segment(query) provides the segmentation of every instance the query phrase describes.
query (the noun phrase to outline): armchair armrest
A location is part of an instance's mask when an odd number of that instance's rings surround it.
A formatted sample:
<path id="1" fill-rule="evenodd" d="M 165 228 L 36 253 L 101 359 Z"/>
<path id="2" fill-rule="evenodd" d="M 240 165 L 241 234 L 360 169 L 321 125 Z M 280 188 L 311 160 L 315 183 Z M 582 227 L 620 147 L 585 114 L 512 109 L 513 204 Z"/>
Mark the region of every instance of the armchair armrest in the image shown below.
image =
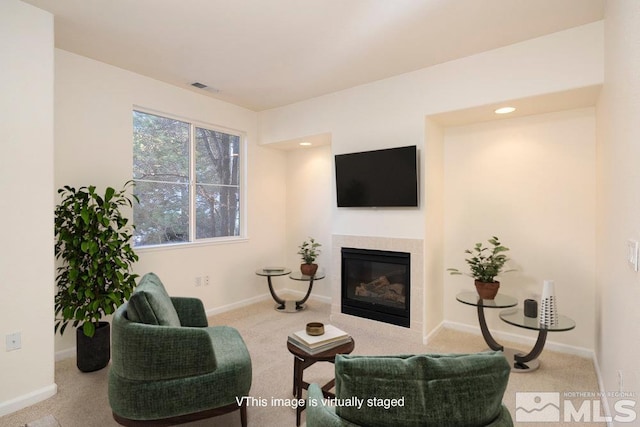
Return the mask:
<path id="1" fill-rule="evenodd" d="M 349 422 L 335 414 L 335 408 L 326 405 L 322 391 L 319 385 L 315 383 L 311 383 L 308 389 L 308 395 L 306 407 L 306 423 L 307 427 L 358 427 L 357 425 Z"/>
<path id="2" fill-rule="evenodd" d="M 182 297 L 170 297 L 178 316 L 182 326 L 193 327 L 208 327 L 208 322 L 202 301 L 198 298 Z"/>

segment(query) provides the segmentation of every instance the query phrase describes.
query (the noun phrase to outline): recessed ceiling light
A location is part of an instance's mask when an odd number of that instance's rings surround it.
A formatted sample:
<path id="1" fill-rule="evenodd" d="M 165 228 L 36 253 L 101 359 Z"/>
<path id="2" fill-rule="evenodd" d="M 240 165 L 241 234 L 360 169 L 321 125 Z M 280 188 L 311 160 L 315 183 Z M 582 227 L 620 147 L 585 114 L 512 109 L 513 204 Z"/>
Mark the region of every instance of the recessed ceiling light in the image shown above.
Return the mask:
<path id="1" fill-rule="evenodd" d="M 512 112 L 516 110 L 516 108 L 514 107 L 501 107 L 503 108 L 499 108 L 494 111 L 497 114 L 507 114 Z"/>
<path id="2" fill-rule="evenodd" d="M 310 146 L 313 144 L 310 142 L 300 142 L 299 145 L 302 146 Z"/>

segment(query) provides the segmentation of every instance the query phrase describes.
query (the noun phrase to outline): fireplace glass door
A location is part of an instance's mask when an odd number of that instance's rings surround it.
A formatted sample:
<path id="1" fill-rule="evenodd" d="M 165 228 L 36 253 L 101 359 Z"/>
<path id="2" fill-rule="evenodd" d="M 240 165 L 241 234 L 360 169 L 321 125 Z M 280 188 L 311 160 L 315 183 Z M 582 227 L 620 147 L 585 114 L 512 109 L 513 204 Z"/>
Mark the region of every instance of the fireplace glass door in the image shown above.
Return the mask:
<path id="1" fill-rule="evenodd" d="M 348 314 L 389 323 L 409 328 L 410 314 L 410 253 L 350 248 L 342 248 L 342 312 Z"/>

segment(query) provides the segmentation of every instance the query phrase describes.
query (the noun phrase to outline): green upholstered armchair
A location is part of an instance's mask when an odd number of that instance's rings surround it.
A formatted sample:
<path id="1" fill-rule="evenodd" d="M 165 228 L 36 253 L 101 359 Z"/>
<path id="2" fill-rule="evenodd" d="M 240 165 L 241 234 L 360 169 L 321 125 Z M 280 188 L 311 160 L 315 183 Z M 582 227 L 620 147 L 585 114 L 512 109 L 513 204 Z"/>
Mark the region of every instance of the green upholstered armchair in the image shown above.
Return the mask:
<path id="1" fill-rule="evenodd" d="M 251 359 L 245 344 L 237 329 L 225 326 L 209 326 L 202 303 L 198 298 L 169 297 L 159 278 L 151 272 L 142 278 L 128 302 L 117 309 L 112 320 L 112 359 L 109 374 L 109 400 L 114 419 L 122 425 L 151 425 L 155 426 L 172 425 L 218 415 L 240 409 L 242 427 L 247 425 L 246 405 L 237 403 L 250 392 L 252 376 Z"/>
<path id="2" fill-rule="evenodd" d="M 436 426 L 440 427 L 451 426 L 469 427 L 478 426 L 514 426 L 511 417 L 502 401 L 510 372 L 510 367 L 504 356 L 499 351 L 475 354 L 455 355 L 368 356 L 338 355 L 335 360 L 336 398 L 335 405 L 328 405 L 318 384 L 311 384 L 308 395 L 306 421 L 308 427 L 329 427 L 364 426 L 371 427 Z"/>

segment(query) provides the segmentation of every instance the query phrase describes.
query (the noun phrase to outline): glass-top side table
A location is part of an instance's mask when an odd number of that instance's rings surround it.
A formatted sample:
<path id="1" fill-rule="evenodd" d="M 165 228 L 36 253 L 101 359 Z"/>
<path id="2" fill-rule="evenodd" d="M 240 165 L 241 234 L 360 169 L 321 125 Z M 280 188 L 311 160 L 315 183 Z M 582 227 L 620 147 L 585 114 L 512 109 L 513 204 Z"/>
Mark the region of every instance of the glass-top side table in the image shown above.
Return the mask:
<path id="1" fill-rule="evenodd" d="M 275 302 L 277 303 L 276 308 L 278 310 L 285 310 L 286 305 L 286 301 L 280 298 L 276 293 L 273 288 L 272 282 L 271 278 L 274 277 L 288 275 L 292 272 L 290 269 L 282 267 L 265 267 L 255 271 L 256 274 L 260 276 L 266 276 L 270 293 Z"/>
<path id="2" fill-rule="evenodd" d="M 322 280 L 325 276 L 324 270 L 320 269 L 312 276 L 302 274 L 299 270 L 291 273 L 289 277 L 290 279 L 300 281 L 309 281 L 308 289 L 304 298 L 300 300 L 295 302 L 295 309 L 296 311 L 304 309 L 304 305 L 309 297 L 311 293 L 314 281 L 315 280 Z"/>
<path id="3" fill-rule="evenodd" d="M 557 324 L 553 325 L 541 325 L 538 317 L 526 317 L 522 309 L 513 308 L 501 312 L 499 316 L 501 320 L 509 324 L 522 328 L 538 331 L 538 337 L 534 346 L 528 354 L 516 353 L 514 352 L 512 360 L 514 360 L 513 371 L 522 372 L 529 372 L 535 370 L 540 365 L 537 359 L 543 350 L 548 332 L 559 332 L 573 330 L 576 326 L 575 321 L 567 316 L 559 315 Z"/>
<path id="4" fill-rule="evenodd" d="M 273 299 L 276 303 L 275 309 L 279 311 L 291 313 L 299 311 L 304 309 L 304 305 L 309 297 L 315 280 L 320 280 L 324 278 L 325 274 L 323 270 L 319 269 L 314 276 L 303 275 L 299 270 L 291 272 L 293 271 L 291 269 L 282 267 L 266 267 L 255 270 L 256 275 L 267 277 L 269 291 Z M 305 281 L 309 282 L 308 289 L 303 299 L 296 301 L 285 300 L 278 296 L 273 288 L 272 277 L 284 276 L 289 275 L 292 280 Z"/>
<path id="5" fill-rule="evenodd" d="M 461 292 L 455 297 L 459 302 L 477 307 L 478 322 L 484 339 L 488 346 L 495 351 L 503 351 L 504 347 L 495 341 L 488 328 L 484 312 L 484 308 L 504 308 L 515 307 L 518 303 L 517 299 L 511 296 L 503 294 L 497 294 L 494 300 L 481 299 L 476 292 Z"/>

